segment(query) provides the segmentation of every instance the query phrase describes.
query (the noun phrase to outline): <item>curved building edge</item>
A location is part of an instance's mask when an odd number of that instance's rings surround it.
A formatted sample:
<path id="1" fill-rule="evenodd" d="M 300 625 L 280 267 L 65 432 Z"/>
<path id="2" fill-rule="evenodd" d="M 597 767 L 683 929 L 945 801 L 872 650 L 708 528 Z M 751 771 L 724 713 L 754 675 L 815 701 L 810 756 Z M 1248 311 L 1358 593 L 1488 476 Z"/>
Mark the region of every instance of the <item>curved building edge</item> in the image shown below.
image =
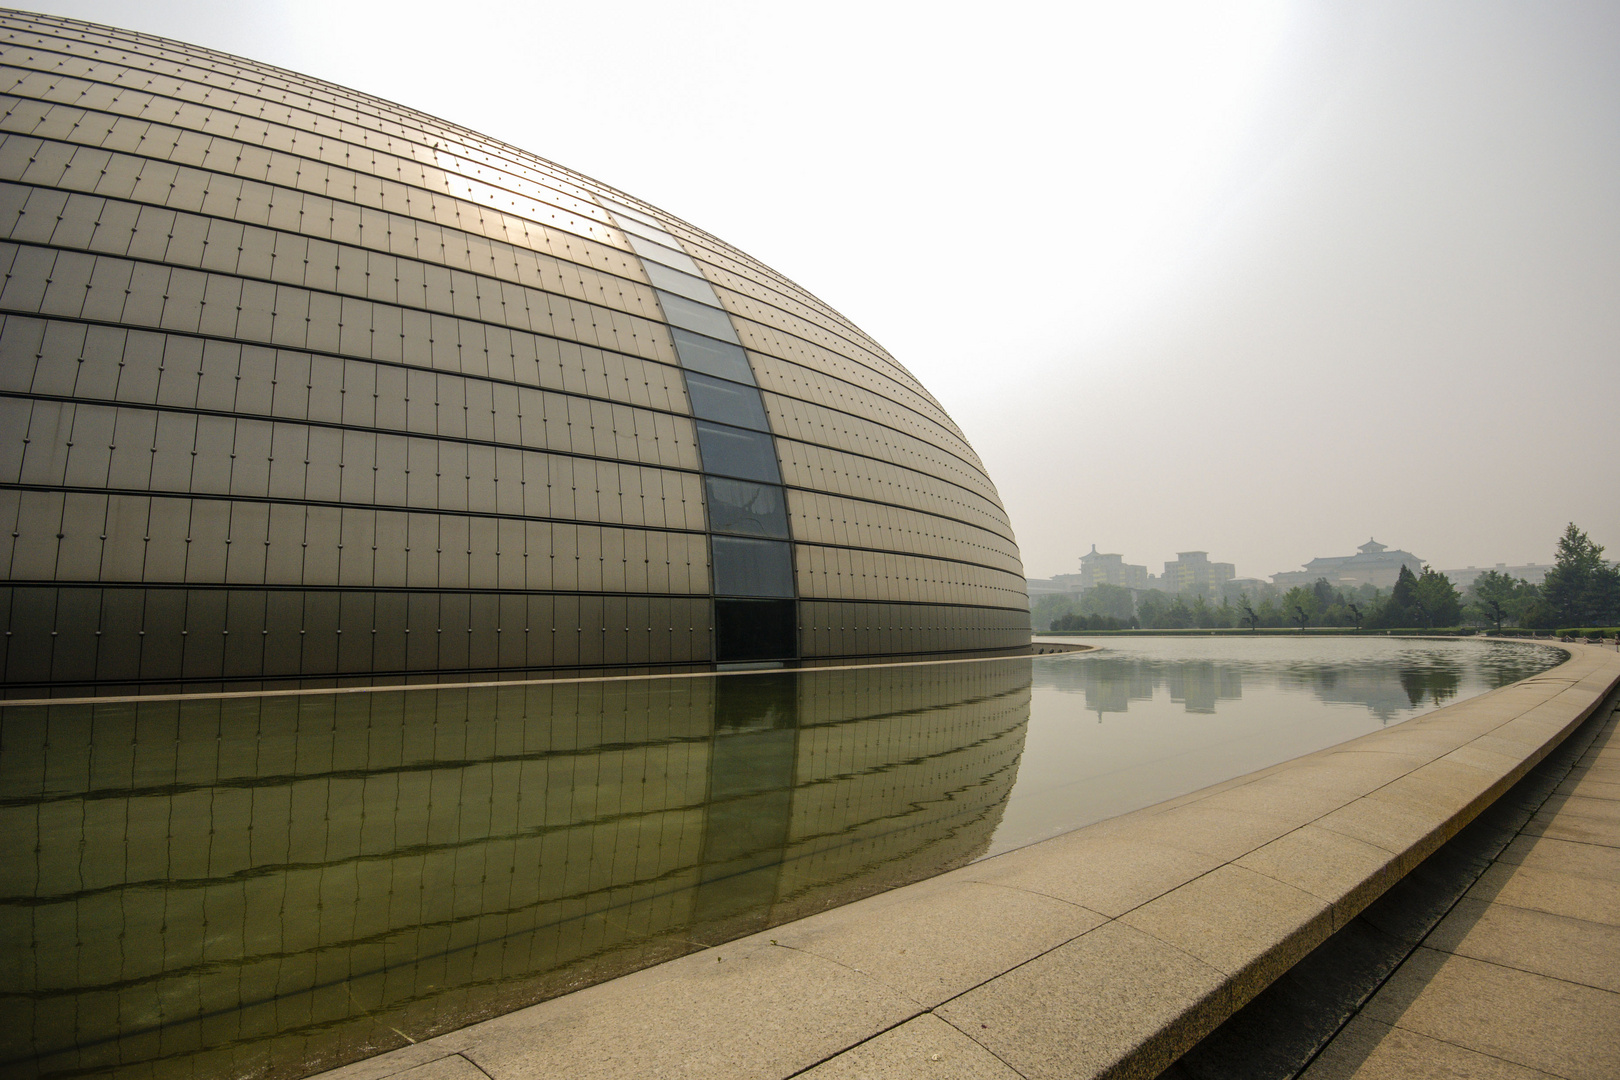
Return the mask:
<path id="1" fill-rule="evenodd" d="M 908 370 L 824 302 L 727 244 L 627 194 L 467 129 L 335 85 L 194 46 L 56 17 L 0 12 L 0 588 L 0 686 L 7 695 L 426 681 L 1019 653 L 1031 642 L 1022 560 L 998 493 L 958 427 Z"/>

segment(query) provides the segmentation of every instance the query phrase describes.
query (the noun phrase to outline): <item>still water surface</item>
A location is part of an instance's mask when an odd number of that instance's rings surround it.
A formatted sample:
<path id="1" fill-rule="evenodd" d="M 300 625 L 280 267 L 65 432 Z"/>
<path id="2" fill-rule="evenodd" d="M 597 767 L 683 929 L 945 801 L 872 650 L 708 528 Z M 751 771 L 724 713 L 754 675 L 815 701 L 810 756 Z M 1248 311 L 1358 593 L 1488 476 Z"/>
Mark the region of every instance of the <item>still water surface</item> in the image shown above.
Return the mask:
<path id="1" fill-rule="evenodd" d="M 8 1076 L 297 1077 L 856 898 L 1307 752 L 1546 669 L 1562 657 L 1553 649 L 1474 641 L 1105 639 L 1096 653 L 918 666 L 476 688 L 0 707 L 0 1071 Z"/>

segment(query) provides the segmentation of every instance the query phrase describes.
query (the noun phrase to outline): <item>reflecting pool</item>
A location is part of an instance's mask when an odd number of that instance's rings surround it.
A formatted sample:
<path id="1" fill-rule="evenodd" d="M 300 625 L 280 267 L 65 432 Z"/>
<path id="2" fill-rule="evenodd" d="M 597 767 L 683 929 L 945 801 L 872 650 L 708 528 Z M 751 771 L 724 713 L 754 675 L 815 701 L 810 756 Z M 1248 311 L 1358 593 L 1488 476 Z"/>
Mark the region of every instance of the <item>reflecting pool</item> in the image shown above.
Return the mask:
<path id="1" fill-rule="evenodd" d="M 1097 653 L 910 666 L 428 689 L 0 706 L 0 1068 L 9 1076 L 298 1077 L 912 880 L 1327 745 L 1549 667 L 1562 656 L 1552 649 L 1468 641 L 1146 639 L 1102 642 Z"/>
<path id="2" fill-rule="evenodd" d="M 1546 646 L 1490 641 L 1381 638 L 1182 636 L 1064 638 L 1097 646 L 1097 652 L 1035 658 L 1033 673 L 1032 714 L 1018 781 L 988 854 L 997 853 L 1318 750 L 1535 674 L 1561 661 L 1566 653 Z"/>

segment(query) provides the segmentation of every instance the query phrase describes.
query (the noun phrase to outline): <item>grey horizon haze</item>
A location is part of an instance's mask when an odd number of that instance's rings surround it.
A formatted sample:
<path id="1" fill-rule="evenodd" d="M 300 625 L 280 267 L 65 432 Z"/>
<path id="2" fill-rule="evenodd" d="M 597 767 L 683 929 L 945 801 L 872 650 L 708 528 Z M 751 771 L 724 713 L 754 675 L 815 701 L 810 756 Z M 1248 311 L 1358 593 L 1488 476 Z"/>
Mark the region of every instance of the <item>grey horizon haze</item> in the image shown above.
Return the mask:
<path id="1" fill-rule="evenodd" d="M 1620 556 L 1620 4 L 1581 2 L 1031 4 L 982 7 L 823 3 L 813 9 L 728 2 L 612 5 L 267 2 L 243 7 L 182 0 L 82 0 L 34 8 L 218 48 L 391 99 L 512 143 L 650 201 L 754 255 L 850 316 L 919 377 L 964 429 L 1002 493 L 1032 577 L 1072 572 L 1092 544 L 1154 569 L 1181 550 L 1201 549 L 1252 577 L 1293 569 L 1316 555 L 1347 554 L 1370 535 L 1443 567 L 1551 561 L 1558 533 L 1572 520 Z"/>

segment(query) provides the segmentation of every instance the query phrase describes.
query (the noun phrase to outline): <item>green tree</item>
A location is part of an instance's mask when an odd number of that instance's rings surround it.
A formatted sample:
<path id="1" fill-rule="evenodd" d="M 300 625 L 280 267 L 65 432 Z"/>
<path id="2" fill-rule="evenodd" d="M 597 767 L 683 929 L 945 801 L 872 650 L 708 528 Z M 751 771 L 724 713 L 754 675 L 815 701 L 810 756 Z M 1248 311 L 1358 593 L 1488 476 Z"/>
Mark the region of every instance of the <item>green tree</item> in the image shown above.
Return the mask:
<path id="1" fill-rule="evenodd" d="M 1375 628 L 1399 628 L 1416 626 L 1422 618 L 1417 590 L 1418 579 L 1404 564 L 1399 571 L 1397 579 L 1389 596 L 1368 619 L 1368 623 Z"/>
<path id="2" fill-rule="evenodd" d="M 1088 616 L 1104 616 L 1127 621 L 1135 614 L 1135 601 L 1129 588 L 1106 584 L 1099 584 L 1081 594 L 1079 611 Z"/>
<path id="3" fill-rule="evenodd" d="M 1296 586 L 1288 590 L 1281 599 L 1281 606 L 1288 620 L 1297 624 L 1302 628 L 1314 620 L 1318 612 L 1318 603 L 1316 593 L 1310 588 Z"/>
<path id="4" fill-rule="evenodd" d="M 1604 547 L 1593 543 L 1574 523 L 1569 523 L 1559 542 L 1554 568 L 1548 572 L 1542 590 L 1543 597 L 1559 625 L 1566 626 L 1605 625 L 1620 618 L 1620 571 L 1603 559 Z"/>
<path id="5" fill-rule="evenodd" d="M 1049 629 L 1059 629 L 1057 621 L 1063 617 L 1076 612 L 1079 603 L 1073 596 L 1062 594 L 1049 594 L 1035 598 L 1031 610 L 1032 625 L 1039 631 Z"/>
<path id="6" fill-rule="evenodd" d="M 1168 621 L 1169 599 L 1163 592 L 1156 590 L 1149 590 L 1142 593 L 1137 600 L 1137 615 L 1143 628 L 1165 628 L 1169 625 Z"/>
<path id="7" fill-rule="evenodd" d="M 1536 595 L 1536 589 L 1525 581 L 1494 570 L 1489 570 L 1477 577 L 1468 589 L 1467 597 L 1470 610 L 1481 620 L 1493 624 L 1498 631 L 1506 620 L 1518 620 L 1522 617 L 1526 603 Z"/>
<path id="8" fill-rule="evenodd" d="M 1461 619 L 1461 600 L 1450 580 L 1445 574 L 1425 566 L 1414 587 L 1417 605 L 1427 627 L 1459 625 Z"/>

